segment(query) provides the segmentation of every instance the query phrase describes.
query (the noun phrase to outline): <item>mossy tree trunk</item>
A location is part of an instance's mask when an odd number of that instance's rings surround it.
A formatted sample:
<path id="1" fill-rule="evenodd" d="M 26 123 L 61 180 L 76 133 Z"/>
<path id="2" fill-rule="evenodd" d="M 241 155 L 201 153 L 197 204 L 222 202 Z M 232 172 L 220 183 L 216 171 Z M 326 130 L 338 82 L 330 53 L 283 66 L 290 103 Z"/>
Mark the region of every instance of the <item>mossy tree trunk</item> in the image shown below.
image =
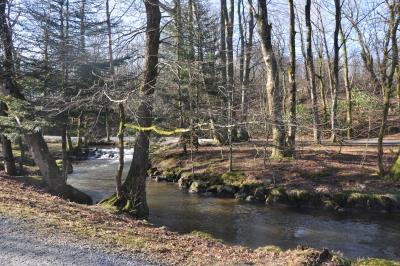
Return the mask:
<path id="1" fill-rule="evenodd" d="M 397 32 L 400 21 L 400 6 L 398 2 L 394 0 L 389 5 L 389 28 L 388 35 L 390 39 L 391 45 L 392 56 L 391 64 L 391 68 L 389 74 L 385 77 L 385 81 L 383 86 L 384 100 L 383 116 L 381 124 L 378 135 L 378 171 L 381 176 L 383 176 L 387 173 L 385 168 L 384 161 L 383 139 L 386 131 L 387 125 L 387 120 L 389 112 L 390 106 L 390 102 L 393 89 L 393 82 L 395 73 L 398 66 L 398 53 Z M 386 58 L 383 59 L 383 62 L 387 62 L 389 55 L 389 50 L 385 50 L 384 54 Z"/>
<path id="2" fill-rule="evenodd" d="M 147 218 L 149 213 L 146 197 L 146 183 L 147 171 L 150 165 L 149 158 L 149 143 L 150 131 L 139 131 L 136 136 L 134 148 L 134 154 L 130 169 L 122 188 L 122 193 L 121 197 L 115 195 L 104 201 L 103 204 L 110 204 L 116 206 L 121 210 L 139 218 Z M 138 108 L 137 114 L 139 126 L 143 128 L 150 127 L 153 121 L 152 109 L 154 90 L 158 74 L 158 62 L 160 31 L 160 25 L 161 15 L 159 5 L 159 0 L 149 0 L 144 2 L 147 16 L 146 39 L 146 46 L 144 68 L 144 78 L 141 90 L 141 101 Z"/>
<path id="3" fill-rule="evenodd" d="M 62 174 L 53 157 L 49 151 L 48 147 L 43 137 L 40 132 L 29 134 L 24 137 L 25 142 L 27 143 L 30 148 L 30 151 L 36 164 L 39 168 L 42 175 L 43 175 L 43 179 L 50 189 L 56 192 L 61 191 L 65 185 L 65 180 L 62 175 Z"/>
<path id="4" fill-rule="evenodd" d="M 282 118 L 282 95 L 281 88 L 279 84 L 279 72 L 275 55 L 273 50 L 272 41 L 272 24 L 269 23 L 268 16 L 267 4 L 266 0 L 258 0 L 259 13 L 258 14 L 258 29 L 260 37 L 263 58 L 266 69 L 266 74 L 267 80 L 266 89 L 268 98 L 269 113 L 272 119 L 273 139 L 273 148 L 271 158 L 276 159 L 284 157 L 285 135 L 284 124 Z"/>

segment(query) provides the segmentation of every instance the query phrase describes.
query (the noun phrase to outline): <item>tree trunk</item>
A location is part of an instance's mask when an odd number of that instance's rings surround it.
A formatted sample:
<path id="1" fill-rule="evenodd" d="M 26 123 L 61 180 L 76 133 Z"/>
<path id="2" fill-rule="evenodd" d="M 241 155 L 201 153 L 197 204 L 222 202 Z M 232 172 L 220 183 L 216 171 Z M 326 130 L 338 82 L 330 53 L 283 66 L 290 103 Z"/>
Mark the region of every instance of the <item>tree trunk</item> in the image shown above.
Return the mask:
<path id="1" fill-rule="evenodd" d="M 184 101 L 182 88 L 181 84 L 182 80 L 181 66 L 179 65 L 182 63 L 183 55 L 183 44 L 182 19 L 181 0 L 174 0 L 174 18 L 176 33 L 175 31 L 176 37 L 176 58 L 178 66 L 177 67 L 177 81 L 178 101 L 179 111 L 180 127 L 183 128 L 185 127 L 184 108 Z M 179 142 L 182 146 L 184 153 L 187 153 L 187 148 L 185 136 L 181 134 Z M 189 47 L 190 53 L 189 57 L 194 60 L 193 42 Z M 191 11 L 192 7 L 189 8 Z"/>
<path id="2" fill-rule="evenodd" d="M 3 152 L 4 164 L 5 169 L 5 173 L 11 176 L 17 175 L 16 174 L 16 170 L 15 161 L 12 150 L 12 144 L 10 140 L 3 135 L 1 135 L 2 148 Z"/>
<path id="3" fill-rule="evenodd" d="M 71 131 L 67 129 L 67 133 L 66 131 L 67 136 L 68 150 L 70 153 L 71 155 L 74 151 L 74 148 L 70 132 Z"/>
<path id="4" fill-rule="evenodd" d="M 276 59 L 272 45 L 272 26 L 268 20 L 268 13 L 266 0 L 258 0 L 259 11 L 258 18 L 258 27 L 264 63 L 266 68 L 266 75 L 267 81 L 266 88 L 268 97 L 269 113 L 273 121 L 272 130 L 273 128 L 273 148 L 271 158 L 276 159 L 282 158 L 284 155 L 284 149 L 285 139 L 284 124 L 282 118 L 282 96 L 281 89 L 279 85 L 279 72 Z"/>
<path id="5" fill-rule="evenodd" d="M 119 130 L 118 134 L 119 144 L 119 164 L 116 176 L 116 192 L 119 199 L 122 195 L 122 177 L 124 166 L 124 141 L 125 123 L 126 121 L 124 107 L 122 103 L 119 104 L 120 119 Z"/>
<path id="6" fill-rule="evenodd" d="M 326 95 L 325 84 L 324 80 L 323 63 L 324 65 L 323 58 L 323 49 L 322 46 L 319 50 L 317 47 L 318 51 L 318 55 L 319 65 L 318 67 L 319 71 L 318 75 L 319 83 L 320 94 L 322 102 L 323 114 L 323 122 L 324 124 L 327 123 L 328 119 L 328 110 Z"/>
<path id="7" fill-rule="evenodd" d="M 351 140 L 352 136 L 352 126 L 353 128 L 352 121 L 352 91 L 350 82 L 349 77 L 348 55 L 347 46 L 347 39 L 344 33 L 342 27 L 341 29 L 341 37 L 343 45 L 343 53 L 344 75 L 344 80 L 346 92 L 347 109 L 346 113 L 347 135 L 347 139 Z"/>
<path id="8" fill-rule="evenodd" d="M 312 50 L 312 35 L 311 12 L 311 0 L 307 0 L 306 3 L 305 12 L 307 32 L 307 65 L 310 85 L 311 99 L 312 104 L 313 122 L 313 127 L 314 141 L 317 145 L 321 143 L 321 139 L 319 127 L 320 119 L 319 121 L 318 100 L 316 90 L 315 73 L 314 64 L 314 60 Z"/>
<path id="9" fill-rule="evenodd" d="M 248 109 L 248 99 L 247 95 L 249 90 L 250 80 L 250 68 L 252 53 L 253 44 L 254 24 L 254 15 L 253 11 L 252 6 L 253 5 L 252 0 L 249 0 L 248 7 L 248 16 L 247 35 L 247 39 L 245 39 L 244 55 L 243 76 L 243 81 L 241 85 L 241 119 L 243 123 L 247 123 Z M 239 139 L 243 141 L 248 141 L 250 137 L 246 126 L 242 126 L 239 135 Z M 244 14 L 244 7 L 243 12 Z"/>
<path id="10" fill-rule="evenodd" d="M 62 131 L 61 135 L 62 139 L 62 175 L 65 181 L 66 179 L 67 181 L 68 171 L 68 166 L 69 162 L 68 160 L 67 145 L 67 129 L 66 125 L 63 125 L 62 127 Z"/>
<path id="11" fill-rule="evenodd" d="M 24 169 L 25 151 L 22 139 L 21 137 L 18 137 L 18 143 L 21 155 L 20 154 L 19 169 L 19 174 L 22 175 L 23 175 Z"/>
<path id="12" fill-rule="evenodd" d="M 24 139 L 30 148 L 30 151 L 34 159 L 37 166 L 38 166 L 43 177 L 44 182 L 49 186 L 49 188 L 55 192 L 62 191 L 65 184 L 65 180 L 62 176 L 62 174 L 53 157 L 50 153 L 41 133 L 38 132 L 26 135 Z"/>
<path id="13" fill-rule="evenodd" d="M 80 155 L 81 151 L 82 145 L 81 126 L 82 113 L 82 111 L 78 118 L 77 127 L 76 137 L 77 139 L 77 151 Z"/>
<path id="14" fill-rule="evenodd" d="M 110 128 L 109 121 L 109 112 L 107 107 L 105 110 L 105 118 L 106 122 L 105 120 L 106 132 L 106 142 L 109 143 L 111 142 Z"/>
<path id="15" fill-rule="evenodd" d="M 220 49 L 221 69 L 221 86 L 226 89 L 227 81 L 227 69 L 226 40 L 225 25 L 227 13 L 226 0 L 221 0 L 220 3 Z"/>
<path id="16" fill-rule="evenodd" d="M 296 131 L 297 127 L 296 126 L 297 122 L 296 115 L 297 100 L 296 99 L 297 94 L 296 77 L 296 41 L 295 18 L 294 5 L 293 0 L 289 0 L 290 27 L 290 64 L 288 72 L 290 88 L 290 122 L 288 138 L 288 152 L 290 156 L 294 156 L 295 151 Z"/>
<path id="17" fill-rule="evenodd" d="M 335 4 L 335 20 L 334 43 L 334 57 L 333 66 L 334 84 L 332 96 L 331 124 L 331 140 L 334 144 L 337 140 L 337 115 L 338 99 L 339 81 L 340 83 L 339 76 L 339 49 L 340 51 L 339 42 L 339 33 L 341 25 L 341 0 L 334 0 Z"/>
<path id="18" fill-rule="evenodd" d="M 115 205 L 121 210 L 139 218 L 147 218 L 149 213 L 146 197 L 146 183 L 147 171 L 150 165 L 149 158 L 149 142 L 150 132 L 145 130 L 140 130 L 136 135 L 133 158 L 130 169 L 125 182 L 122 187 L 122 197 L 113 196 L 102 203 Z M 146 44 L 144 68 L 144 78 L 141 90 L 141 94 L 142 98 L 137 111 L 138 123 L 141 128 L 151 127 L 153 119 L 152 110 L 154 89 L 158 74 L 158 62 L 160 31 L 160 25 L 161 15 L 159 5 L 159 0 L 149 0 L 145 2 L 147 18 L 146 39 Z"/>
<path id="19" fill-rule="evenodd" d="M 378 138 L 378 173 L 382 176 L 386 175 L 386 171 L 384 163 L 384 159 L 383 140 L 387 126 L 387 119 L 389 111 L 390 105 L 390 101 L 392 93 L 392 89 L 394 77 L 396 70 L 399 66 L 398 52 L 397 33 L 400 20 L 400 7 L 395 0 L 389 5 L 389 28 L 388 35 L 390 36 L 391 44 L 392 57 L 391 64 L 391 69 L 389 74 L 386 79 L 383 90 L 384 90 L 384 107 L 382 123 L 379 131 Z M 394 174 L 392 168 L 390 174 Z M 384 58 L 385 61 L 388 58 Z"/>
<path id="20" fill-rule="evenodd" d="M 12 176 L 16 175 L 16 169 L 14 155 L 13 157 L 12 145 L 11 141 L 4 135 L 0 135 L 1 142 L 2 144 L 2 148 L 4 163 L 5 171 L 8 175 Z M 2 116 L 6 116 L 6 113 L 3 111 L 7 109 L 6 105 L 1 102 L 0 103 L 0 115 Z"/>

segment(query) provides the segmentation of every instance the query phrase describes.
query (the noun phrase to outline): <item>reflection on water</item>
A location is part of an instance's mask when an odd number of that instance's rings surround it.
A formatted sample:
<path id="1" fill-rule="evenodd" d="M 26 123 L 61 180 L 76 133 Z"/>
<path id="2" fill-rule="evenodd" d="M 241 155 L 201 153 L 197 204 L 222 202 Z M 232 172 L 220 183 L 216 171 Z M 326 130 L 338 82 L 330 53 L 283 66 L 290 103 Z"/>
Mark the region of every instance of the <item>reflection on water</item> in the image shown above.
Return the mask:
<path id="1" fill-rule="evenodd" d="M 377 215 L 369 216 L 360 214 L 354 215 L 344 214 L 336 215 L 313 211 L 297 210 L 267 207 L 263 205 L 253 205 L 241 203 L 228 199 L 219 199 L 194 195 L 178 190 L 174 184 L 159 183 L 148 181 L 148 202 L 150 210 L 150 221 L 154 224 L 159 226 L 164 225 L 174 231 L 186 233 L 196 230 L 210 233 L 217 238 L 222 239 L 228 243 L 245 245 L 254 248 L 266 245 L 275 245 L 285 248 L 292 248 L 301 245 L 314 247 L 320 249 L 324 247 L 341 252 L 348 257 L 377 257 L 393 259 L 400 259 L 400 217 L 392 215 Z M 118 163 L 116 159 L 98 159 L 83 162 L 74 166 L 76 172 L 69 177 L 69 183 L 92 196 L 96 202 L 113 193 L 115 185 L 114 178 Z M 131 155 L 127 155 L 127 161 L 131 160 Z"/>

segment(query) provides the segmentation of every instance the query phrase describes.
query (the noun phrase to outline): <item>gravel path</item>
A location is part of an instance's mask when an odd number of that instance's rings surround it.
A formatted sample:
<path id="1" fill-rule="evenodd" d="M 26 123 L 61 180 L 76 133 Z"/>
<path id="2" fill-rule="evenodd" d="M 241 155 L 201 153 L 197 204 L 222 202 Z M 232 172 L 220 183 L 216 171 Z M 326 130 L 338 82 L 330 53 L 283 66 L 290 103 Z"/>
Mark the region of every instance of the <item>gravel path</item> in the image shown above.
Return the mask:
<path id="1" fill-rule="evenodd" d="M 142 255 L 135 255 L 135 257 L 121 254 L 111 254 L 100 250 L 100 248 L 94 247 L 83 240 L 71 239 L 71 237 L 59 236 L 54 236 L 46 237 L 36 232 L 26 221 L 9 218 L 0 215 L 0 265 L 14 266 L 31 265 L 80 265 L 78 266 L 90 265 L 150 265 Z"/>

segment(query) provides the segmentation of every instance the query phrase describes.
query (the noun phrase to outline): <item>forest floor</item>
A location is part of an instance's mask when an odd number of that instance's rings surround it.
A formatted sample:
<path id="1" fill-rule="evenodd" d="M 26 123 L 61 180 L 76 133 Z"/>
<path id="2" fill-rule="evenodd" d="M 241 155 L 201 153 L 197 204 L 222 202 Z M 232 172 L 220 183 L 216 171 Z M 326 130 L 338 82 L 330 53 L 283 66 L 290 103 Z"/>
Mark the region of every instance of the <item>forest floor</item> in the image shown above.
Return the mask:
<path id="1" fill-rule="evenodd" d="M 301 248 L 283 251 L 276 247 L 266 247 L 253 250 L 238 246 L 229 246 L 204 234 L 197 233 L 181 235 L 167 230 L 163 227 L 157 228 L 145 221 L 135 220 L 123 215 L 119 215 L 101 206 L 88 206 L 76 204 L 48 194 L 39 188 L 29 185 L 26 178 L 6 177 L 0 172 L 0 235 L 4 245 L 11 244 L 6 248 L 0 248 L 0 259 L 15 265 L 20 263 L 49 262 L 60 261 L 64 264 L 77 264 L 81 262 L 96 262 L 111 265 L 130 265 L 125 263 L 135 264 L 210 265 L 255 264 L 262 265 L 313 265 L 326 261 L 333 265 L 331 256 L 313 249 Z M 334 256 L 333 260 L 340 262 L 339 257 Z M 18 243 L 17 247 L 12 243 Z"/>
<path id="2" fill-rule="evenodd" d="M 269 160 L 271 149 L 265 141 L 259 140 L 234 144 L 233 149 L 233 167 L 235 172 L 243 173 L 249 179 L 271 184 L 290 189 L 304 189 L 324 193 L 333 193 L 343 191 L 353 191 L 365 193 L 400 193 L 400 180 L 381 179 L 377 174 L 377 151 L 376 142 L 373 140 L 352 142 L 341 145 L 334 145 L 326 143 L 322 145 L 315 145 L 307 141 L 298 141 L 295 159 L 291 158 L 286 158 L 279 160 Z M 193 169 L 195 173 L 225 174 L 229 169 L 229 147 L 223 147 L 209 145 L 205 146 L 201 145 L 197 150 L 189 151 L 186 155 L 175 142 L 174 144 L 158 146 L 154 155 L 158 167 L 165 169 L 177 167 L 189 171 Z M 388 136 L 384 151 L 388 169 L 397 156 L 400 139 L 399 135 Z"/>

